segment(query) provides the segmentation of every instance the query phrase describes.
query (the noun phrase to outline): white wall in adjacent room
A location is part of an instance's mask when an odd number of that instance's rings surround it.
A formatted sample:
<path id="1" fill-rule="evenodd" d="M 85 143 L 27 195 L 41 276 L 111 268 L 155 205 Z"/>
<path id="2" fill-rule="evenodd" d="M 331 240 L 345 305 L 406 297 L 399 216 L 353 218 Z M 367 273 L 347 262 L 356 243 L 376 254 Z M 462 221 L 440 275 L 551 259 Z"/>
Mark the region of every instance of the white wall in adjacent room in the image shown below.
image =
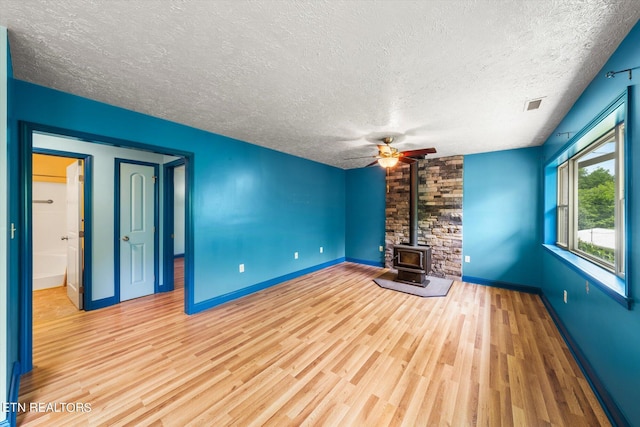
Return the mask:
<path id="1" fill-rule="evenodd" d="M 185 251 L 185 165 L 174 168 L 174 255 L 183 255 Z"/>

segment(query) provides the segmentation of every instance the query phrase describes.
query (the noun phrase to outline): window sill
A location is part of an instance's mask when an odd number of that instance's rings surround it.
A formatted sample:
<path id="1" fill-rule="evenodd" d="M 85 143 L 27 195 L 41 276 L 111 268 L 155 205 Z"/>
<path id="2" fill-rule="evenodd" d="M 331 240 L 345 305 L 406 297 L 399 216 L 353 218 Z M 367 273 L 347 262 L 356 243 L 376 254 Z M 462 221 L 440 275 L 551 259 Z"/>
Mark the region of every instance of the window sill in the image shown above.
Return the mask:
<path id="1" fill-rule="evenodd" d="M 614 274 L 566 250 L 560 248 L 554 245 L 544 244 L 543 247 L 566 265 L 578 273 L 587 278 L 590 282 L 627 309 L 631 309 L 632 300 L 624 295 L 625 291 L 625 281 Z"/>

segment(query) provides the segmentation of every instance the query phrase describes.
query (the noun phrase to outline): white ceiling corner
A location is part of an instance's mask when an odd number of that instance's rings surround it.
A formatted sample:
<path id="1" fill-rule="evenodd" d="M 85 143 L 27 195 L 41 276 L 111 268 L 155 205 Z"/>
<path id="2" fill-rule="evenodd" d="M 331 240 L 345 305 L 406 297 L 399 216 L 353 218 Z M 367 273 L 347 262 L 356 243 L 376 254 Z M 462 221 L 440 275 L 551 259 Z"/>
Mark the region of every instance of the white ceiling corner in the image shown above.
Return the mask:
<path id="1" fill-rule="evenodd" d="M 435 147 L 439 157 L 541 145 L 640 17 L 638 0 L 558 0 L 357 1 L 251 1 L 164 0 L 89 2 L 82 0 L 0 0 L 0 25 L 7 26 L 16 78 L 343 168 L 366 166 L 372 159 L 347 159 L 376 154 L 374 139 L 388 134 L 397 135 L 400 150 Z M 526 101 L 543 98 L 539 110 L 525 111 Z"/>

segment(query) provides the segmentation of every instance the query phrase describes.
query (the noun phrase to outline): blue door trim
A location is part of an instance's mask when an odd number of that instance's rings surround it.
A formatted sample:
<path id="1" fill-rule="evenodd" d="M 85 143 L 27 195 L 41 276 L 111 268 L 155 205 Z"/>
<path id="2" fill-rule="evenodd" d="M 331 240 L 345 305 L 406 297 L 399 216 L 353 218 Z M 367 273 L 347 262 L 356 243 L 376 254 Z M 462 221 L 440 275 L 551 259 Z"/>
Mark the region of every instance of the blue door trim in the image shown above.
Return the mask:
<path id="1" fill-rule="evenodd" d="M 19 362 L 23 373 L 29 372 L 32 368 L 32 342 L 33 338 L 32 313 L 32 152 L 32 132 L 29 127 L 21 125 L 19 130 L 22 141 L 19 150 L 19 165 L 18 169 L 19 177 L 18 196 L 19 204 L 22 208 L 19 217 L 17 227 L 19 233 L 18 240 L 20 249 L 18 258 L 19 292 L 20 303 L 19 318 Z"/>
<path id="2" fill-rule="evenodd" d="M 163 283 L 160 288 L 161 292 L 166 292 L 174 290 L 174 264 L 172 255 L 174 250 L 174 220 L 174 211 L 173 207 L 174 201 L 174 168 L 164 164 L 163 167 L 163 242 Z"/>
<path id="3" fill-rule="evenodd" d="M 191 314 L 195 313 L 194 286 L 194 225 L 192 204 L 194 191 L 195 155 L 184 156 L 185 164 L 185 243 L 184 266 L 184 310 L 186 314 Z"/>
<path id="4" fill-rule="evenodd" d="M 193 254 L 193 212 L 191 206 L 193 187 L 195 156 L 192 152 L 123 140 L 24 121 L 17 121 L 19 143 L 11 145 L 13 149 L 9 154 L 11 161 L 8 166 L 10 179 L 9 200 L 10 218 L 14 218 L 18 236 L 10 242 L 10 292 L 15 292 L 19 300 L 18 328 L 19 342 L 17 351 L 22 373 L 27 373 L 33 369 L 32 348 L 32 293 L 25 290 L 32 287 L 31 218 L 31 175 L 32 133 L 36 132 L 71 138 L 90 143 L 104 144 L 146 151 L 173 156 L 183 157 L 185 161 L 185 266 L 184 311 L 188 314 L 194 313 L 193 290 L 194 267 Z M 88 302 L 87 306 L 94 310 L 118 303 L 114 297 Z"/>
<path id="5" fill-rule="evenodd" d="M 185 159 L 181 158 L 163 165 L 163 180 L 164 184 L 163 189 L 163 252 L 163 284 L 160 288 L 160 292 L 166 292 L 174 290 L 174 237 L 171 237 L 175 234 L 174 219 L 174 169 L 185 164 Z"/>
<path id="6" fill-rule="evenodd" d="M 154 185 L 154 254 L 154 293 L 159 293 L 159 190 L 159 165 L 154 163 L 118 158 L 116 158 L 114 163 L 115 167 L 114 180 L 115 187 L 114 192 L 114 266 L 115 297 L 117 301 L 120 301 L 120 211 L 120 171 L 122 163 L 137 165 L 153 167 L 155 179 Z"/>

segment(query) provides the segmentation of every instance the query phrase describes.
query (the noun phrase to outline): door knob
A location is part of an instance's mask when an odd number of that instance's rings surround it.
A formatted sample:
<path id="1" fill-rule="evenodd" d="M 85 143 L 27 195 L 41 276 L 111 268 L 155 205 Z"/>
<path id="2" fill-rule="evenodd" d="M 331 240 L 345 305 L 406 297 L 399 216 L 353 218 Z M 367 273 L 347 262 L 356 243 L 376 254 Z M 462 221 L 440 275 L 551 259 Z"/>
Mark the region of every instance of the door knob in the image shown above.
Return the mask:
<path id="1" fill-rule="evenodd" d="M 123 238 L 122 236 L 122 240 L 126 242 L 127 241 L 129 241 L 129 237 L 128 236 L 124 236 Z"/>
<path id="2" fill-rule="evenodd" d="M 67 236 L 63 236 L 62 235 L 61 240 L 69 240 L 69 237 Z"/>

